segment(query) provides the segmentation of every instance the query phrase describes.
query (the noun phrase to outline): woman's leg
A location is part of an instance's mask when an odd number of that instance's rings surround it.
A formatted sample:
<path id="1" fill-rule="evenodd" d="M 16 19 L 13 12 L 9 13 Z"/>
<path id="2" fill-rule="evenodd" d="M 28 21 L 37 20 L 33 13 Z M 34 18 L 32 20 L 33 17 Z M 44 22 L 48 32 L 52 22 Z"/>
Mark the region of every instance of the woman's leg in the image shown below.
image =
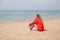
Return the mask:
<path id="1" fill-rule="evenodd" d="M 32 30 L 34 28 L 34 24 L 31 28 L 30 26 L 30 30 Z"/>

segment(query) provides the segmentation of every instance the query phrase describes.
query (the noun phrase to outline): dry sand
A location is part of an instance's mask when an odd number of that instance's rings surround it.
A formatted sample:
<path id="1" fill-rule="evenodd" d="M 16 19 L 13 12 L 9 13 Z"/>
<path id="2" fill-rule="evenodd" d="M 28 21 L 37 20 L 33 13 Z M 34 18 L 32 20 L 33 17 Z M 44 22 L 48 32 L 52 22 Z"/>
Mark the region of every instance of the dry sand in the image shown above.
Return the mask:
<path id="1" fill-rule="evenodd" d="M 34 30 L 32 31 L 28 31 L 28 25 L 29 21 L 25 21 L 19 22 L 21 21 L 15 22 L 0 22 L 0 40 L 60 40 L 60 19 L 47 19 L 49 20 L 44 20 L 44 25 L 46 30 L 43 32 L 39 32 Z"/>

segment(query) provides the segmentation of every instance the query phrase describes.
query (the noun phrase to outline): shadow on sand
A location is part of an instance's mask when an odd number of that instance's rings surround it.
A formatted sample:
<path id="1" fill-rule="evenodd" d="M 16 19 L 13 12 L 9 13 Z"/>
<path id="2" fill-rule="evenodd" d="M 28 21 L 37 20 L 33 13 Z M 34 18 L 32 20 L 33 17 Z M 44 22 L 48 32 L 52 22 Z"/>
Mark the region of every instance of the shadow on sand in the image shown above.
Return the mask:
<path id="1" fill-rule="evenodd" d="M 31 30 L 34 31 L 38 31 L 35 29 Z M 44 29 L 44 31 L 47 31 L 47 29 Z"/>

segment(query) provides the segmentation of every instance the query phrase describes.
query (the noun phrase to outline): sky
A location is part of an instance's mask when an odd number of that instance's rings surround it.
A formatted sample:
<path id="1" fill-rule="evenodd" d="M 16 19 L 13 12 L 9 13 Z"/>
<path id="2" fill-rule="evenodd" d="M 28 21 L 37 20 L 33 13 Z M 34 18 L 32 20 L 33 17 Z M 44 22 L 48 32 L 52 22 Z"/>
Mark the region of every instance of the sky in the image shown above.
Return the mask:
<path id="1" fill-rule="evenodd" d="M 0 0 L 0 10 L 60 10 L 60 0 Z"/>

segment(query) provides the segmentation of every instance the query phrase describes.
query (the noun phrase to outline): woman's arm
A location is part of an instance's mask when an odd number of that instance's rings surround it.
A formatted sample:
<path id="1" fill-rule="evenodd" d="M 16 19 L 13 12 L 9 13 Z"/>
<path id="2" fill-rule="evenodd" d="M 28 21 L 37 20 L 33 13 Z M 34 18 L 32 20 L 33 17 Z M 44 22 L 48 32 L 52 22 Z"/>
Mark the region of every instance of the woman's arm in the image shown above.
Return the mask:
<path id="1" fill-rule="evenodd" d="M 30 23 L 29 26 L 31 26 L 35 24 L 36 24 L 36 20 L 37 19 L 33 20 L 34 21 Z"/>

